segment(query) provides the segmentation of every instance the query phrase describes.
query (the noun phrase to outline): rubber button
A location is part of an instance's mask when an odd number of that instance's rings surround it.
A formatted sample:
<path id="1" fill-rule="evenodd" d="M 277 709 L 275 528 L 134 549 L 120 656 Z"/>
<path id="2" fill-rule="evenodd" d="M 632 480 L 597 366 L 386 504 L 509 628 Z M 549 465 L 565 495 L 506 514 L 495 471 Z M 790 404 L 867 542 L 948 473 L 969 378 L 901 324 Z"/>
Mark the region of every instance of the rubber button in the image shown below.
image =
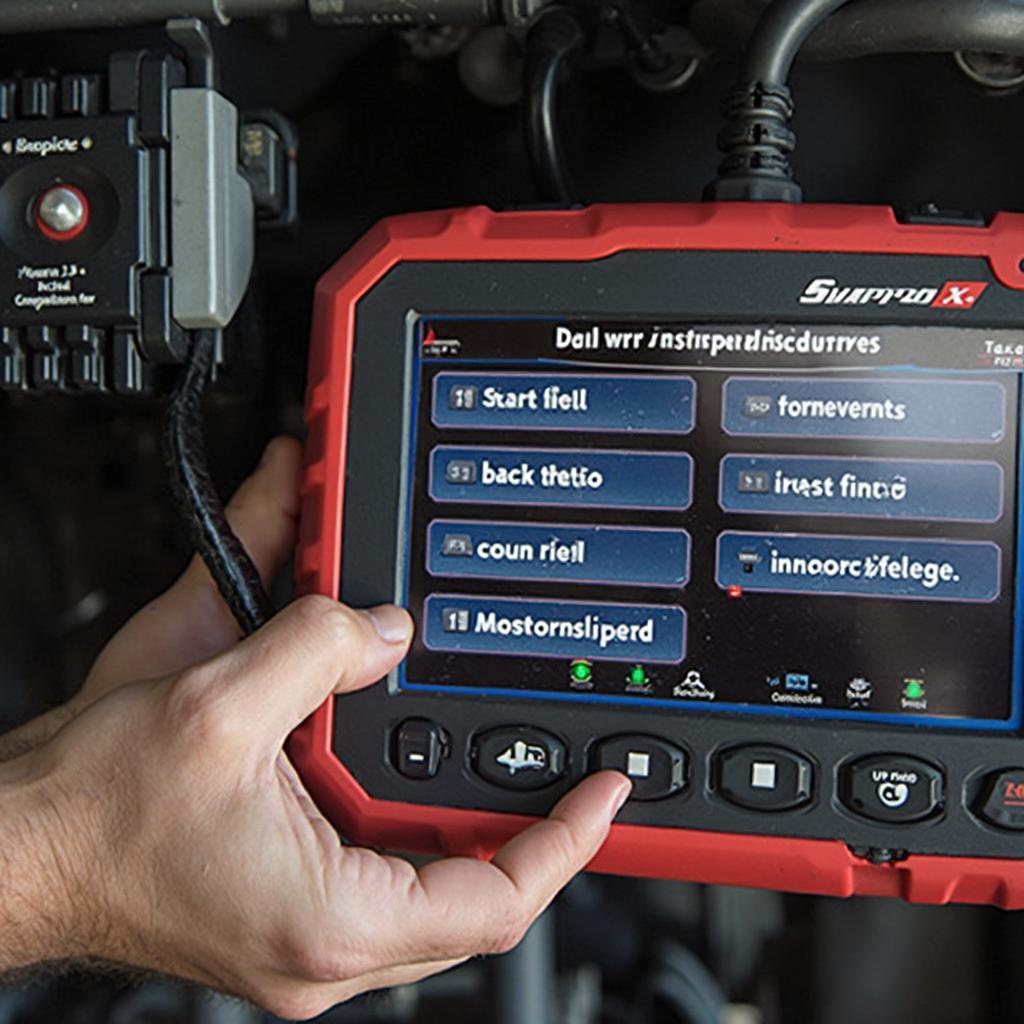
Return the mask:
<path id="1" fill-rule="evenodd" d="M 672 744 L 658 738 L 644 735 L 624 735 L 607 739 L 596 745 L 591 760 L 592 770 L 616 770 L 628 776 L 633 784 L 631 799 L 643 801 L 660 799 L 670 796 L 684 788 L 686 773 L 686 753 Z"/>
<path id="2" fill-rule="evenodd" d="M 558 738 L 542 730 L 528 726 L 514 726 L 494 729 L 481 734 L 474 741 L 472 751 L 473 768 L 479 776 L 489 782 L 507 789 L 527 791 L 541 789 L 555 782 L 564 773 L 566 765 L 566 747 Z"/>
<path id="3" fill-rule="evenodd" d="M 907 823 L 922 820 L 933 815 L 940 809 L 943 799 L 943 776 L 941 771 L 932 765 L 916 758 L 900 755 L 874 755 L 854 762 L 842 769 L 840 793 L 842 801 L 848 809 L 865 818 L 885 823 Z"/>
<path id="4" fill-rule="evenodd" d="M 409 779 L 424 780 L 434 778 L 438 773 L 447 745 L 446 737 L 441 727 L 430 721 L 422 719 L 408 719 L 396 729 L 393 744 L 393 762 L 399 773 Z"/>
<path id="5" fill-rule="evenodd" d="M 717 759 L 717 792 L 726 800 L 744 808 L 766 811 L 782 811 L 792 809 L 807 803 L 811 797 L 813 777 L 813 766 L 807 758 L 784 748 L 765 745 L 746 745 L 725 750 Z"/>
<path id="6" fill-rule="evenodd" d="M 984 820 L 1001 828 L 1016 831 L 1024 831 L 1024 768 L 1012 768 L 990 775 L 984 791 L 984 797 L 977 814 Z"/>

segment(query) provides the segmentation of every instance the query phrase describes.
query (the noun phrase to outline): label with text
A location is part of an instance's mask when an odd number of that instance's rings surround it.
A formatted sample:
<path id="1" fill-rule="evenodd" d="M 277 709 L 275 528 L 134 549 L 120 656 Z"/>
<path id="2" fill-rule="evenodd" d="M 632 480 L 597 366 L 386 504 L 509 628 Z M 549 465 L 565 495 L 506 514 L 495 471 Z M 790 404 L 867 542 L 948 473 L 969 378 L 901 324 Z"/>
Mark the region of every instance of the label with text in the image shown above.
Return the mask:
<path id="1" fill-rule="evenodd" d="M 686 614 L 680 607 L 518 599 L 434 594 L 424 602 L 424 641 L 427 648 L 434 651 L 575 659 L 581 658 L 677 664 L 685 658 Z"/>
<path id="2" fill-rule="evenodd" d="M 693 460 L 688 453 L 439 446 L 431 451 L 429 493 L 434 500 L 483 504 L 551 505 L 686 510 L 692 501 Z"/>
<path id="3" fill-rule="evenodd" d="M 434 380 L 432 422 L 442 428 L 460 428 L 528 430 L 532 429 L 677 434 L 687 434 L 694 428 L 695 382 L 689 377 L 662 377 L 631 375 L 553 375 L 501 373 L 440 373 Z"/>
<path id="4" fill-rule="evenodd" d="M 1001 466 L 994 462 L 789 456 L 732 454 L 722 459 L 720 475 L 720 505 L 729 512 L 892 518 L 993 523 L 1001 517 L 1003 509 L 1004 474 Z"/>
<path id="5" fill-rule="evenodd" d="M 948 380 L 770 378 L 729 378 L 724 385 L 723 428 L 727 434 L 752 436 L 953 441 L 995 443 L 1004 438 L 1006 415 L 1006 391 L 1000 383 L 992 381 Z"/>
<path id="6" fill-rule="evenodd" d="M 718 538 L 716 579 L 719 586 L 742 591 L 819 595 L 836 595 L 940 601 L 991 602 L 1000 597 L 1001 549 L 994 543 L 986 542 L 763 533 L 727 531 Z"/>
<path id="7" fill-rule="evenodd" d="M 690 537 L 684 530 L 541 524 L 529 524 L 435 520 L 428 529 L 427 569 L 432 575 L 513 580 L 623 584 L 682 587 L 688 580 Z"/>

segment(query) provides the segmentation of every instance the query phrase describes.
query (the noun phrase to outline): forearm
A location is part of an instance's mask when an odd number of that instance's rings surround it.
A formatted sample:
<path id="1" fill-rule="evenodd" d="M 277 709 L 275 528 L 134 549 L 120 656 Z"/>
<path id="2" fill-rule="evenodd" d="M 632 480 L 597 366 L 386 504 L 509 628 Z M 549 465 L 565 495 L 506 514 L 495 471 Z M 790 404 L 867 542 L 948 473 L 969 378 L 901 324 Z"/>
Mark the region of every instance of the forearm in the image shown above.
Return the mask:
<path id="1" fill-rule="evenodd" d="M 0 973 L 44 962 L 83 956 L 88 951 L 79 925 L 87 918 L 80 900 L 76 900 L 72 869 L 73 851 L 69 842 L 70 825 L 51 780 L 34 758 L 21 757 L 0 766 Z"/>

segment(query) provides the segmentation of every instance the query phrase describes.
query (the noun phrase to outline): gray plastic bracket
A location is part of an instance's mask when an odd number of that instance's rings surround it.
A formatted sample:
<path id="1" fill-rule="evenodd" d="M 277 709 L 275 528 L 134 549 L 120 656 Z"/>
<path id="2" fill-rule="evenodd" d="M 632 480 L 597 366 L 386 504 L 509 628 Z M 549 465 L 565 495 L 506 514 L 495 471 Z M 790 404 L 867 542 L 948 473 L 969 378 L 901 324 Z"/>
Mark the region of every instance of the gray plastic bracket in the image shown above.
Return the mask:
<path id="1" fill-rule="evenodd" d="M 251 189 L 238 167 L 239 114 L 233 104 L 211 88 L 173 89 L 170 95 L 171 131 L 171 189 L 172 311 L 174 319 L 185 329 L 224 328 L 232 320 L 242 301 L 252 273 L 254 254 L 255 211 Z"/>

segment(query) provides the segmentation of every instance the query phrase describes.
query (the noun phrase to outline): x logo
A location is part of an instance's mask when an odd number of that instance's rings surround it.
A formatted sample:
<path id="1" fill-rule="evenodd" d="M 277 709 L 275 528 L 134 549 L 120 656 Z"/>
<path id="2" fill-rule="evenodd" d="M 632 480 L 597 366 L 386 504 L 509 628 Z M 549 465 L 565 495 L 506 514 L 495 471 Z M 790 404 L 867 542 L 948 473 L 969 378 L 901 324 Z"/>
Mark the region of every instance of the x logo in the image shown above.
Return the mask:
<path id="1" fill-rule="evenodd" d="M 955 281 L 948 281 L 944 285 L 937 297 L 932 303 L 932 307 L 959 309 L 969 309 L 974 305 L 987 286 L 987 282 Z"/>

